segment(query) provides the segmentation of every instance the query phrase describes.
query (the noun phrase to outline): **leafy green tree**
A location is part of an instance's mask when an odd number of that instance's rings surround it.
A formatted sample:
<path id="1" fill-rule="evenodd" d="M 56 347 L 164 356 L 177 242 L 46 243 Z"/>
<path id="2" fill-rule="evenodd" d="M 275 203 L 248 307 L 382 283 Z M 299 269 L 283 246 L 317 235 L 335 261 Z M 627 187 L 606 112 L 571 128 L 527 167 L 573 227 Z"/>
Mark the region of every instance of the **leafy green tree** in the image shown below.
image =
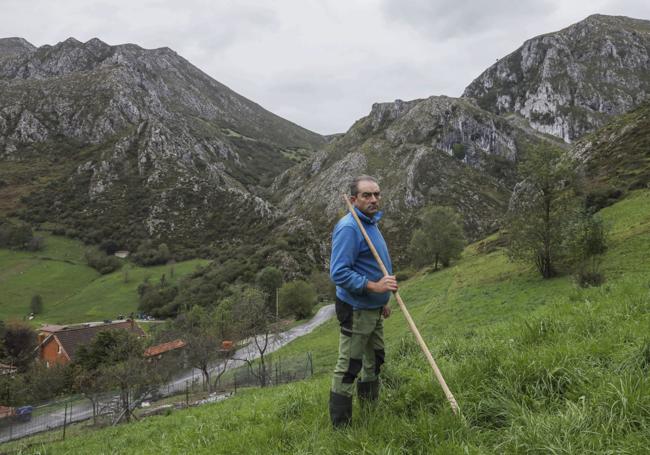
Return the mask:
<path id="1" fill-rule="evenodd" d="M 408 250 L 409 254 L 414 265 L 418 267 L 433 263 L 435 271 L 441 265 L 448 266 L 451 260 L 459 257 L 464 245 L 462 223 L 457 213 L 449 207 L 433 206 L 425 209 L 420 216 L 420 227 L 413 232 Z"/>
<path id="2" fill-rule="evenodd" d="M 33 238 L 32 228 L 26 223 L 16 223 L 4 218 L 0 218 L 0 247 L 20 249 L 28 249 Z"/>
<path id="3" fill-rule="evenodd" d="M 313 270 L 310 274 L 308 280 L 314 287 L 316 290 L 319 300 L 334 300 L 336 295 L 336 287 L 330 278 L 329 274 L 325 272 L 317 270 Z"/>
<path id="4" fill-rule="evenodd" d="M 142 340 L 133 333 L 125 330 L 107 330 L 98 333 L 89 344 L 79 347 L 76 364 L 92 377 L 101 382 L 91 387 L 99 387 L 106 391 L 116 386 L 120 392 L 120 402 L 122 411 L 117 420 L 124 418 L 129 421 L 134 407 L 134 403 L 156 388 L 160 381 L 159 377 L 153 366 L 143 358 L 144 346 Z"/>
<path id="5" fill-rule="evenodd" d="M 317 294 L 315 289 L 310 283 L 300 280 L 285 283 L 280 289 L 279 295 L 281 310 L 282 314 L 292 314 L 298 319 L 303 319 L 312 315 L 313 309 L 317 301 Z"/>
<path id="6" fill-rule="evenodd" d="M 30 304 L 30 311 L 35 314 L 39 314 L 42 313 L 43 309 L 43 302 L 42 297 L 38 294 L 37 294 L 32 297 Z"/>
<path id="7" fill-rule="evenodd" d="M 116 257 L 107 255 L 103 252 L 89 247 L 85 252 L 84 256 L 88 265 L 96 269 L 100 274 L 108 274 L 118 269 L 122 266 L 122 262 Z"/>
<path id="8" fill-rule="evenodd" d="M 523 180 L 515 187 L 510 202 L 506 222 L 509 242 L 508 249 L 511 258 L 533 264 L 544 278 L 550 278 L 557 275 L 559 266 L 567 259 L 562 247 L 563 242 L 574 203 L 575 189 L 578 184 L 578 178 L 572 163 L 563 157 L 562 151 L 549 145 L 542 145 L 534 149 L 519 167 L 518 171 Z"/>
<path id="9" fill-rule="evenodd" d="M 180 289 L 175 285 L 168 285 L 163 273 L 158 284 L 154 284 L 150 283 L 148 277 L 138 286 L 137 290 L 139 298 L 138 309 L 147 314 L 160 318 L 176 316 L 179 309 L 177 304 L 174 302 Z"/>
<path id="10" fill-rule="evenodd" d="M 247 360 L 250 370 L 256 377 L 261 387 L 268 385 L 269 374 L 266 363 L 266 353 L 276 333 L 277 327 L 274 323 L 276 319 L 273 311 L 269 309 L 266 303 L 264 294 L 258 289 L 245 286 L 233 287 L 226 304 L 231 305 L 233 321 L 237 321 L 237 331 L 242 339 L 250 337 L 252 345 L 256 348 L 259 358 L 256 368 Z"/>
<path id="11" fill-rule="evenodd" d="M 3 341 L 5 351 L 8 361 L 15 366 L 21 371 L 25 371 L 34 359 L 34 351 L 38 345 L 36 332 L 28 325 L 17 321 L 11 321 L 5 327 Z"/>
<path id="12" fill-rule="evenodd" d="M 225 331 L 220 330 L 224 326 L 220 326 L 217 319 L 208 310 L 203 307 L 195 305 L 189 311 L 179 314 L 174 324 L 180 335 L 187 342 L 186 353 L 188 362 L 191 366 L 200 370 L 204 378 L 204 385 L 209 393 L 212 391 L 211 375 L 210 366 L 214 361 L 220 358 L 227 360 L 220 350 L 221 345 L 225 338 Z"/>
<path id="13" fill-rule="evenodd" d="M 267 305 L 271 308 L 275 309 L 276 294 L 278 289 L 282 286 L 283 280 L 283 276 L 281 271 L 275 267 L 271 266 L 267 266 L 257 273 L 255 280 L 256 286 L 266 294 Z"/>

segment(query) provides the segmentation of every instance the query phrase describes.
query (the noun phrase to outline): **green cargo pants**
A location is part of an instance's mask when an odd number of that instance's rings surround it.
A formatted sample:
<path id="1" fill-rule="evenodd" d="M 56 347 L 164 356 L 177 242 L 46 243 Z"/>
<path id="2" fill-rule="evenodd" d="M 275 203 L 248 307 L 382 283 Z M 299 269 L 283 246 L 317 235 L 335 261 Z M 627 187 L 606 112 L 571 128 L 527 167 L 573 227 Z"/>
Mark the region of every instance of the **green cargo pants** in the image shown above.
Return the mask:
<path id="1" fill-rule="evenodd" d="M 383 336 L 383 327 L 382 308 L 367 310 L 353 310 L 352 306 L 337 299 L 335 304 L 337 317 L 340 324 L 339 353 L 332 381 L 332 391 L 345 396 L 352 396 L 354 388 L 354 381 L 361 372 L 360 382 L 369 382 L 377 380 L 385 356 Z"/>

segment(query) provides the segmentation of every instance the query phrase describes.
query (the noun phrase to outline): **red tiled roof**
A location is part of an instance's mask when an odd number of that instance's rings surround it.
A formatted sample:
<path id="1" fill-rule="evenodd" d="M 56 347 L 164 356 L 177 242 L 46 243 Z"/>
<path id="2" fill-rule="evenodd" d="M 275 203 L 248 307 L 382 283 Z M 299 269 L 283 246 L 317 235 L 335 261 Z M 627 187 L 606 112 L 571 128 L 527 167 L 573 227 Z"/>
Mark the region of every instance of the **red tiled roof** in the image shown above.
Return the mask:
<path id="1" fill-rule="evenodd" d="M 68 355 L 70 360 L 74 360 L 78 348 L 83 344 L 90 343 L 95 335 L 100 332 L 108 330 L 128 330 L 137 335 L 142 337 L 145 335 L 142 329 L 134 322 L 130 320 L 120 321 L 121 322 L 101 324 L 89 326 L 74 326 L 65 328 L 52 332 L 52 336 L 56 337 L 63 348 Z"/>
<path id="2" fill-rule="evenodd" d="M 186 346 L 186 342 L 180 339 L 177 339 L 172 341 L 153 346 L 146 349 L 144 353 L 144 357 L 153 357 L 172 350 L 182 348 Z"/>

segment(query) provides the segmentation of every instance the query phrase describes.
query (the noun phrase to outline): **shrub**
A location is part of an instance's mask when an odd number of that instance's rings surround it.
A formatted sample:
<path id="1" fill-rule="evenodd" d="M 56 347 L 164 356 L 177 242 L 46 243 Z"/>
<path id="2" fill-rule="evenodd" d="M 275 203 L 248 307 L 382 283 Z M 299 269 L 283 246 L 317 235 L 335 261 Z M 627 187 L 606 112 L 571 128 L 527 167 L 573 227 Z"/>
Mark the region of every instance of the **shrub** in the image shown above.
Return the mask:
<path id="1" fill-rule="evenodd" d="M 395 273 L 396 280 L 400 282 L 405 281 L 411 278 L 415 275 L 415 271 L 411 269 L 405 269 Z"/>
<path id="2" fill-rule="evenodd" d="M 447 267 L 452 259 L 459 257 L 464 245 L 463 233 L 459 216 L 449 207 L 436 206 L 425 209 L 422 214 L 420 222 L 421 227 L 414 231 L 408 248 L 412 263 L 417 267 L 422 267 L 428 264 L 434 263 L 434 270 L 438 270 L 439 263 Z"/>
<path id="3" fill-rule="evenodd" d="M 151 240 L 146 240 L 139 245 L 133 256 L 133 260 L 137 263 L 145 266 L 166 264 L 171 256 L 169 248 L 165 243 L 161 243 L 158 247 L 154 246 Z"/>
<path id="4" fill-rule="evenodd" d="M 600 272 L 603 255 L 607 249 L 607 234 L 601 218 L 586 211 L 582 211 L 574 214 L 565 234 L 566 249 L 569 253 L 569 258 L 572 265 L 575 280 L 581 287 L 598 286 L 604 282 L 604 277 Z"/>
<path id="5" fill-rule="evenodd" d="M 33 234 L 30 226 L 24 223 L 14 223 L 6 219 L 0 219 L 0 247 L 19 249 L 27 249 L 29 246 L 33 238 Z"/>
<path id="6" fill-rule="evenodd" d="M 317 300 L 317 294 L 315 289 L 310 283 L 300 280 L 286 283 L 280 288 L 279 295 L 281 310 L 282 314 L 293 314 L 298 319 L 306 318 L 312 315 L 313 308 Z"/>
<path id="7" fill-rule="evenodd" d="M 120 260 L 113 256 L 109 256 L 102 252 L 91 248 L 86 250 L 86 251 L 84 256 L 88 265 L 92 267 L 102 274 L 108 274 L 120 268 L 122 264 Z"/>
<path id="8" fill-rule="evenodd" d="M 35 314 L 39 314 L 42 313 L 43 309 L 43 302 L 42 297 L 38 294 L 37 294 L 32 297 L 30 304 L 30 311 Z"/>

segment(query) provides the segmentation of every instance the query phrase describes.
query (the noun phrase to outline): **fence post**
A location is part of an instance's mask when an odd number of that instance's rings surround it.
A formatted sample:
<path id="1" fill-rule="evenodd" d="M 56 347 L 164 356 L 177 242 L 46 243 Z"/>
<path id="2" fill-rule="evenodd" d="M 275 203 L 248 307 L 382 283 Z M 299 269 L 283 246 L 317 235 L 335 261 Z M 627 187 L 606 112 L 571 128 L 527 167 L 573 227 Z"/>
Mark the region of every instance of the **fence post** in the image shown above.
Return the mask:
<path id="1" fill-rule="evenodd" d="M 186 396 L 186 406 L 189 406 L 189 385 L 187 380 L 186 382 L 186 390 L 185 388 Z"/>
<path id="2" fill-rule="evenodd" d="M 65 440 L 66 432 L 66 426 L 67 416 L 68 404 L 66 401 L 64 411 L 63 434 L 62 439 Z"/>
<path id="3" fill-rule="evenodd" d="M 235 371 L 234 376 L 234 391 L 236 395 L 237 392 L 237 374 Z"/>
<path id="4" fill-rule="evenodd" d="M 313 376 L 314 372 L 313 362 L 312 353 L 310 350 L 309 352 L 307 352 L 309 366 L 310 368 L 310 377 Z"/>

